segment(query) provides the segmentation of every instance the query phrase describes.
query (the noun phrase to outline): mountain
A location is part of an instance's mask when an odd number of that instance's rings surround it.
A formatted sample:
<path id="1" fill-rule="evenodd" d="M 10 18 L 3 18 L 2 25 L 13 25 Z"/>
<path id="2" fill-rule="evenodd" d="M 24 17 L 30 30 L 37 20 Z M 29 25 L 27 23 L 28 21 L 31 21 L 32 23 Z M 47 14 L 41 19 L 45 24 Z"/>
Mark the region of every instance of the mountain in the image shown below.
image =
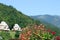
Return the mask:
<path id="1" fill-rule="evenodd" d="M 54 15 L 38 15 L 36 16 L 32 16 L 32 18 L 37 19 L 41 21 L 44 21 L 52 24 L 58 27 L 60 27 L 60 16 Z"/>
<path id="2" fill-rule="evenodd" d="M 0 22 L 3 21 L 4 21 L 8 24 L 10 29 L 12 29 L 14 24 L 17 24 L 15 23 L 19 24 L 20 27 L 23 28 L 27 26 L 28 25 L 38 24 L 38 25 L 42 23 L 43 24 L 47 27 L 46 28 L 50 29 L 54 31 L 57 32 L 58 36 L 60 33 L 59 31 L 56 31 L 60 29 L 55 26 L 44 22 L 39 21 L 34 19 L 29 16 L 28 16 L 17 10 L 13 7 L 9 5 L 8 6 L 1 3 L 0 4 Z M 53 30 L 53 29 L 54 29 L 55 30 Z"/>
<path id="3" fill-rule="evenodd" d="M 18 25 L 22 28 L 27 26 L 25 25 L 29 25 L 30 24 L 31 25 L 35 23 L 40 24 L 40 21 L 35 20 L 26 15 L 21 12 L 17 10 L 13 7 L 9 5 L 8 6 L 1 3 L 0 4 L 0 22 L 3 21 L 4 21 L 8 24 L 10 29 L 12 29 L 14 24 L 17 24 L 15 23 L 20 24 Z"/>

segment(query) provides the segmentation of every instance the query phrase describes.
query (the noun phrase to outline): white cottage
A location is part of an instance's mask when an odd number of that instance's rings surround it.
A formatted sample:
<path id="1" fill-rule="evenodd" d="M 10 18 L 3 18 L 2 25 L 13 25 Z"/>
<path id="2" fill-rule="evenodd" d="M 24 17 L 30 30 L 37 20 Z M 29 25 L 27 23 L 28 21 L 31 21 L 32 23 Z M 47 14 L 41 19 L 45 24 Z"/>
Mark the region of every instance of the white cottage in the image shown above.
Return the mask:
<path id="1" fill-rule="evenodd" d="M 12 30 L 18 31 L 22 31 L 19 25 L 17 24 L 14 25 Z"/>
<path id="2" fill-rule="evenodd" d="M 0 24 L 0 30 L 10 30 L 9 27 L 6 22 L 2 21 Z"/>

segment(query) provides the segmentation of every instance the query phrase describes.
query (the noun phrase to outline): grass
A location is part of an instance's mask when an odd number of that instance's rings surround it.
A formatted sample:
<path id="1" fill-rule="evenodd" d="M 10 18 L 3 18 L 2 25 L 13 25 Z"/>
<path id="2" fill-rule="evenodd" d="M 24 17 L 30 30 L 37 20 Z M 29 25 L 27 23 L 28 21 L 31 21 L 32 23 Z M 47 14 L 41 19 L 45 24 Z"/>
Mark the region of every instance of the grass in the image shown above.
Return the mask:
<path id="1" fill-rule="evenodd" d="M 15 38 L 15 33 L 17 32 L 13 31 L 10 31 L 10 36 L 13 38 Z"/>
<path id="2" fill-rule="evenodd" d="M 15 34 L 16 36 L 16 31 L 11 31 L 13 30 L 7 31 L 5 31 L 1 30 L 0 33 L 1 37 L 4 37 L 4 40 L 6 39 L 6 40 L 11 39 L 15 39 L 16 38 Z M 17 34 L 18 34 L 18 33 L 17 32 Z M 7 39 L 7 38 L 8 38 L 9 39 Z"/>

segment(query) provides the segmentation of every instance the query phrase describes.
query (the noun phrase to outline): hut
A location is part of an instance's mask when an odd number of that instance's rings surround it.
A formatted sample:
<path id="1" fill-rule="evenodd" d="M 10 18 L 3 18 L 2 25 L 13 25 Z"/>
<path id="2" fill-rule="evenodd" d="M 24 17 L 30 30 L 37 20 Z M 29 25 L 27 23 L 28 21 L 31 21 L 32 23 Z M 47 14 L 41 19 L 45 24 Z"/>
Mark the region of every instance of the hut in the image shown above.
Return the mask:
<path id="1" fill-rule="evenodd" d="M 0 24 L 0 30 L 5 30 L 9 31 L 10 30 L 9 27 L 6 22 L 2 21 Z"/>
<path id="2" fill-rule="evenodd" d="M 14 25 L 12 30 L 17 31 L 22 31 L 19 25 L 17 24 Z"/>

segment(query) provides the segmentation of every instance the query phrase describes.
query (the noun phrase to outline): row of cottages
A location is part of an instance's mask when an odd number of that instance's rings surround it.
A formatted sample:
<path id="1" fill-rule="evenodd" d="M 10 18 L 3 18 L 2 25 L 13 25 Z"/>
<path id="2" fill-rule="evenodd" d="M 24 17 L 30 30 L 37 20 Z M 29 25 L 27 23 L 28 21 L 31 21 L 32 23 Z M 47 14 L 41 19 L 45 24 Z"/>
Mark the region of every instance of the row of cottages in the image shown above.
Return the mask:
<path id="1" fill-rule="evenodd" d="M 2 21 L 0 24 L 0 30 L 10 31 L 9 27 L 6 22 Z M 12 29 L 12 30 L 17 31 L 22 31 L 18 24 L 15 24 Z"/>

